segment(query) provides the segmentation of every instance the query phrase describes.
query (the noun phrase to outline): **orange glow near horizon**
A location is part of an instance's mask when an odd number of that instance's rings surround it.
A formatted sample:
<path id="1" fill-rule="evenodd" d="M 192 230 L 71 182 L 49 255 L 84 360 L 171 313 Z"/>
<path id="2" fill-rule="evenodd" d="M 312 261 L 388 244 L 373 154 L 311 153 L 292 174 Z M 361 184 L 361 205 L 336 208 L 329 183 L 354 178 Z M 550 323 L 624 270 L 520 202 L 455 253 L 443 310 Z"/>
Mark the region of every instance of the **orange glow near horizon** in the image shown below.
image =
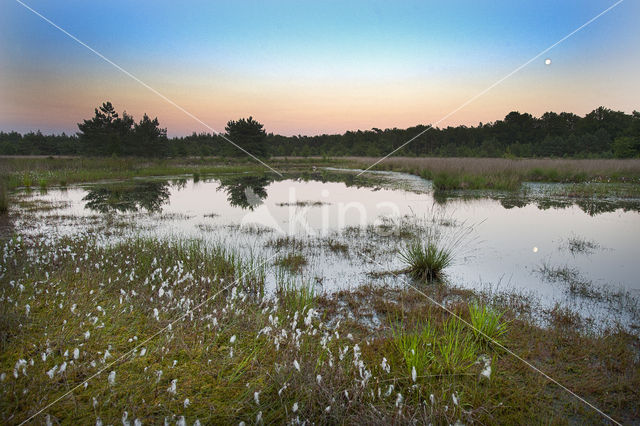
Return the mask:
<path id="1" fill-rule="evenodd" d="M 511 111 L 529 112 L 537 117 L 547 111 L 565 111 L 583 115 L 600 106 L 630 112 L 639 108 L 640 82 L 635 76 L 640 58 L 630 40 L 637 40 L 637 30 L 628 22 L 637 6 L 624 4 L 616 10 L 530 64 L 443 121 L 437 122 L 602 9 L 596 1 L 580 12 L 568 7 L 559 11 L 564 18 L 548 24 L 549 7 L 505 3 L 498 7 L 485 7 L 469 1 L 458 11 L 442 5 L 421 12 L 432 21 L 426 26 L 418 12 L 424 5 L 384 11 L 368 10 L 367 20 L 354 22 L 349 13 L 338 14 L 330 7 L 300 7 L 301 22 L 282 21 L 278 10 L 300 6 L 288 5 L 265 7 L 270 21 L 257 14 L 250 23 L 236 22 L 237 6 L 213 3 L 203 7 L 202 16 L 229 13 L 229 25 L 211 27 L 206 19 L 195 23 L 172 3 L 161 3 L 154 12 L 162 22 L 173 24 L 173 33 L 160 24 L 139 20 L 151 11 L 132 7 L 129 25 L 105 40 L 84 17 L 89 16 L 113 30 L 122 22 L 115 6 L 106 10 L 87 4 L 83 10 L 57 9 L 47 3 L 35 1 L 38 9 L 217 131 L 223 132 L 226 121 L 251 116 L 265 125 L 266 131 L 286 135 L 310 135 L 433 124 L 439 127 L 484 123 L 499 120 Z M 76 133 L 76 123 L 92 116 L 94 108 L 107 100 L 139 121 L 144 113 L 157 118 L 171 137 L 212 131 L 25 9 L 12 6 L 0 22 L 0 130 Z M 480 14 L 486 15 L 514 28 L 486 28 Z M 398 12 L 397 21 L 380 21 L 380 16 Z M 324 13 L 328 21 L 321 25 L 315 14 Z M 354 4 L 347 7 L 362 12 Z M 545 66 L 547 56 L 553 63 Z"/>

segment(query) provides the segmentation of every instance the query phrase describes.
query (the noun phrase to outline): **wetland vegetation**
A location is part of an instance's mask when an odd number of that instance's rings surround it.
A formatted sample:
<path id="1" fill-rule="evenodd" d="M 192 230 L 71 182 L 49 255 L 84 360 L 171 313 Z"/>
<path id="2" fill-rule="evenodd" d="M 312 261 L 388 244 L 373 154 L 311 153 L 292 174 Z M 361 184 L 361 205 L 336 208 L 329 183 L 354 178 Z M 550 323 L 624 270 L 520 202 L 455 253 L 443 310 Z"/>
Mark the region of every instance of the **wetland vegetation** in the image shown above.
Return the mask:
<path id="1" fill-rule="evenodd" d="M 0 358 L 2 421 L 14 425 L 35 416 L 33 422 L 132 423 L 274 423 L 311 421 L 317 423 L 452 423 L 601 422 L 608 420 L 501 348 L 502 344 L 618 421 L 633 422 L 639 418 L 638 309 L 633 289 L 620 289 L 584 278 L 582 259 L 608 255 L 614 245 L 620 256 L 630 249 L 591 237 L 581 228 L 554 243 L 568 263 L 560 268 L 540 261 L 529 279 L 546 281 L 580 303 L 595 303 L 585 308 L 514 289 L 467 285 L 465 267 L 475 268 L 486 259 L 472 249 L 476 228 L 461 214 L 418 217 L 416 210 L 430 200 L 436 206 L 492 205 L 491 215 L 516 214 L 529 205 L 536 212 L 578 212 L 589 227 L 599 218 L 584 213 L 564 190 L 519 194 L 526 204 L 514 208 L 500 191 L 483 195 L 453 190 L 439 205 L 430 182 L 415 176 L 334 170 L 353 166 L 352 160 L 280 159 L 276 163 L 285 173 L 284 179 L 237 160 L 190 159 L 134 161 L 123 159 L 3 159 L 10 202 L 4 217 L 13 225 L 2 232 Z M 424 197 L 402 210 L 400 217 L 372 216 L 363 225 L 348 221 L 315 236 L 281 233 L 260 223 L 240 223 L 238 218 L 269 212 L 282 225 L 300 212 L 311 215 L 344 209 L 355 195 L 356 190 L 368 197 Z M 568 204 L 543 208 L 535 204 L 551 197 Z M 305 188 L 300 199 L 290 199 L 285 188 Z M 625 217 L 634 224 L 638 211 L 632 208 Z M 32 186 L 48 175 L 44 190 Z M 596 306 L 601 317 L 589 317 L 591 306 Z M 618 320 L 599 322 L 616 311 Z M 507 269 L 510 260 L 501 257 L 497 262 Z M 89 165 L 83 176 L 76 162 Z M 331 198 L 322 198 L 321 189 L 331 191 Z M 197 204 L 185 196 L 192 190 Z"/>

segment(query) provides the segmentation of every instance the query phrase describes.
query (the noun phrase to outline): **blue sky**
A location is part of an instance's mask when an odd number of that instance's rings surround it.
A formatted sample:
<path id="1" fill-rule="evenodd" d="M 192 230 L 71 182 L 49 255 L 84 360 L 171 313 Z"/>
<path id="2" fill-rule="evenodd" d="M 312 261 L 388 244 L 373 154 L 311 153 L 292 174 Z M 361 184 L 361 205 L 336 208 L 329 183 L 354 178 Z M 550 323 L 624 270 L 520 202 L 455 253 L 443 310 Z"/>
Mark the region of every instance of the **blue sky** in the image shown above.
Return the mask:
<path id="1" fill-rule="evenodd" d="M 285 134 L 315 134 L 376 127 L 402 127 L 435 121 L 614 3 L 610 1 L 511 1 L 383 2 L 371 1 L 275 2 L 240 1 L 232 2 L 94 2 L 78 1 L 52 2 L 37 0 L 24 2 L 218 130 L 229 120 L 253 114 L 268 130 Z M 76 132 L 75 123 L 91 115 L 94 107 L 107 99 L 139 118 L 145 112 L 158 117 L 172 136 L 206 129 L 41 19 L 14 0 L 0 0 L 0 130 Z M 639 108 L 640 84 L 635 76 L 640 69 L 639 1 L 626 0 L 607 14 L 440 125 L 473 124 L 499 119 L 513 109 L 538 114 L 548 110 L 566 110 L 583 114 L 600 105 L 628 111 Z M 553 59 L 550 66 L 543 65 L 546 57 Z"/>

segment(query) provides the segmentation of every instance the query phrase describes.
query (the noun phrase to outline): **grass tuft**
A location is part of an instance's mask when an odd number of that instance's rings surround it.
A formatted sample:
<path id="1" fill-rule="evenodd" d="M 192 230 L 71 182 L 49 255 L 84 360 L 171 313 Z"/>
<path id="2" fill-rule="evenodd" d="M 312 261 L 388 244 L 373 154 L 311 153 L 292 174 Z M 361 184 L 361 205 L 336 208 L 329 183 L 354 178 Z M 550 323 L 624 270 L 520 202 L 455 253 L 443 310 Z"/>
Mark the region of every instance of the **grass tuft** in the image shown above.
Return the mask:
<path id="1" fill-rule="evenodd" d="M 284 311 L 292 313 L 297 312 L 303 313 L 307 309 L 312 308 L 315 304 L 316 295 L 313 285 L 303 282 L 298 284 L 295 280 L 285 279 L 278 284 L 278 299 L 281 307 Z"/>
<path id="2" fill-rule="evenodd" d="M 408 265 L 407 271 L 411 277 L 417 280 L 430 282 L 439 281 L 443 278 L 443 271 L 453 262 L 453 255 L 451 251 L 446 248 L 439 247 L 435 241 L 431 240 L 424 242 L 417 241 L 409 244 L 405 249 L 400 252 L 401 259 Z"/>
<path id="3" fill-rule="evenodd" d="M 434 359 L 433 348 L 436 335 L 436 331 L 429 321 L 422 324 L 418 324 L 415 331 L 407 332 L 402 323 L 397 327 L 392 327 L 394 345 L 404 361 L 409 376 L 415 367 L 417 374 L 422 375 L 431 365 Z"/>
<path id="4" fill-rule="evenodd" d="M 471 334 L 467 332 L 462 321 L 455 317 L 450 317 L 443 323 L 442 335 L 435 342 L 435 350 L 436 354 L 434 367 L 438 373 L 446 373 L 455 374 L 466 373 L 476 362 L 480 349 L 479 345 Z"/>
<path id="5" fill-rule="evenodd" d="M 299 254 L 290 253 L 276 260 L 275 264 L 293 273 L 297 273 L 301 272 L 303 267 L 307 264 L 307 260 L 303 255 Z"/>
<path id="6" fill-rule="evenodd" d="M 507 332 L 508 323 L 502 321 L 503 313 L 496 310 L 486 305 L 473 304 L 469 304 L 470 322 L 473 327 L 473 331 L 476 341 L 486 348 L 495 342 L 501 343 L 502 336 Z"/>

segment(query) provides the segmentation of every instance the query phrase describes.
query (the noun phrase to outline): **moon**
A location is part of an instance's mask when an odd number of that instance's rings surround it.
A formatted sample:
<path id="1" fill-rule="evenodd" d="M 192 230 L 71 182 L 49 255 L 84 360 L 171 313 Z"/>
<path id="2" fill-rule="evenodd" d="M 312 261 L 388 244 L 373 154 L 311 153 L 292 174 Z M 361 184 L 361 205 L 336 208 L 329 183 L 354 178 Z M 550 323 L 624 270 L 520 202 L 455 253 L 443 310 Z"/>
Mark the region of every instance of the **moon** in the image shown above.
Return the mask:
<path id="1" fill-rule="evenodd" d="M 550 65 L 552 61 L 550 60 L 552 59 L 548 58 L 546 59 L 545 60 L 545 65 Z"/>

